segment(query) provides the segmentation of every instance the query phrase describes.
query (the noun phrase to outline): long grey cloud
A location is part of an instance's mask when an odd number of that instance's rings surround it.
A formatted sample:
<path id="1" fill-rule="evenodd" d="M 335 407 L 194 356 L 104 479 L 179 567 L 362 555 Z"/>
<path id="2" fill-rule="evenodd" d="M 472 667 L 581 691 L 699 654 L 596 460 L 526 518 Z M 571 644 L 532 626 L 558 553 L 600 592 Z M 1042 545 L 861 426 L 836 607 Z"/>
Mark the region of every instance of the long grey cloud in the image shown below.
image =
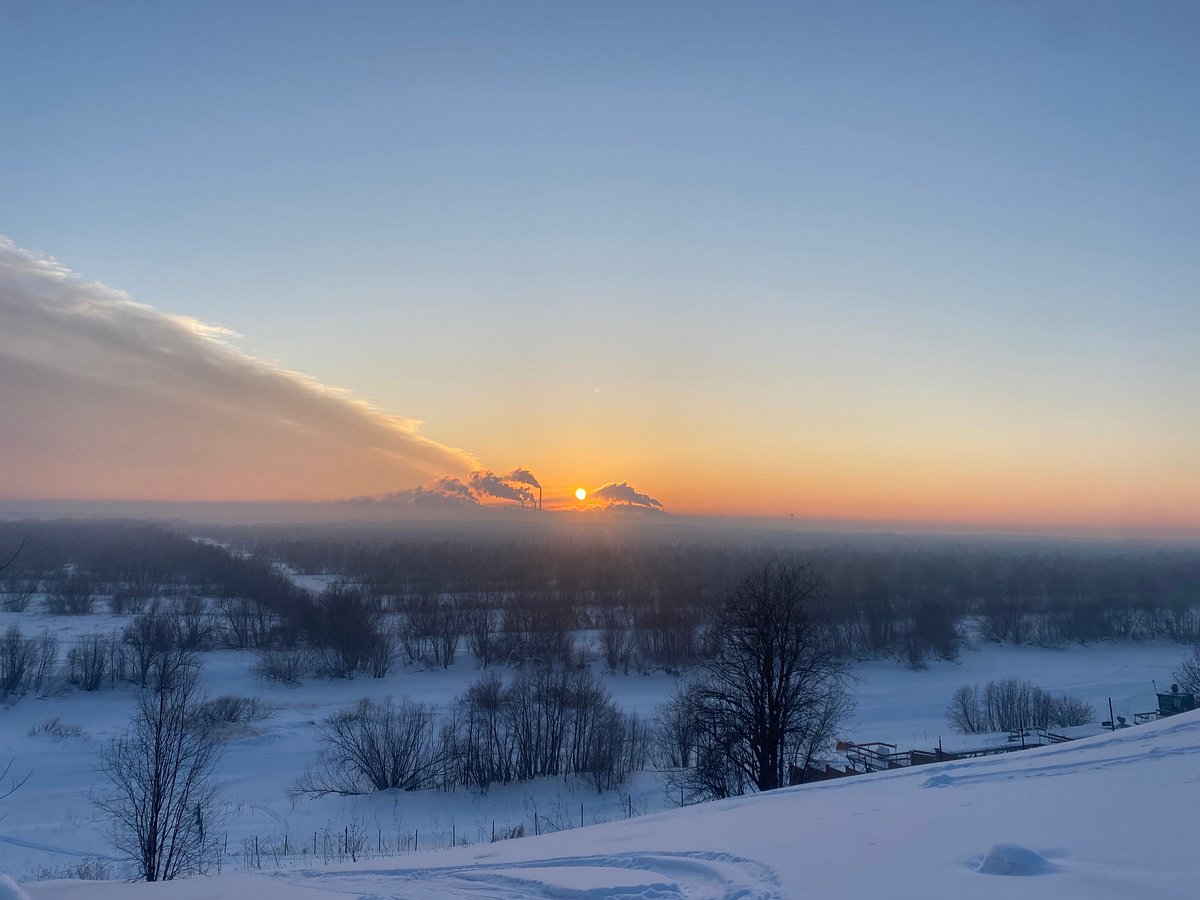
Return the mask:
<path id="1" fill-rule="evenodd" d="M 0 237 L 0 497 L 149 497 L 211 499 L 312 499 L 370 493 L 422 482 L 439 473 L 465 473 L 479 466 L 474 456 L 421 436 L 418 421 L 392 415 L 305 376 L 251 357 L 230 343 L 231 333 L 187 317 L 168 314 L 102 285 L 84 282 L 57 262 L 24 250 Z"/>

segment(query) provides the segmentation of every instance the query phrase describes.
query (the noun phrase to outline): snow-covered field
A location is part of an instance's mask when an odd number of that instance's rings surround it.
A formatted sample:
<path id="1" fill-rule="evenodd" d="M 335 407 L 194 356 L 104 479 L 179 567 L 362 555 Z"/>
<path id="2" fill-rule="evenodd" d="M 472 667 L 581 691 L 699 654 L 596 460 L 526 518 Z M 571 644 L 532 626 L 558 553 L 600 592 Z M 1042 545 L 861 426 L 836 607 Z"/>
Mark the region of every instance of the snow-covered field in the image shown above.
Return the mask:
<path id="1" fill-rule="evenodd" d="M 253 864 L 288 869 L 335 866 L 326 847 L 348 828 L 363 837 L 364 854 L 378 864 L 407 867 L 455 841 L 487 845 L 479 853 L 514 858 L 508 843 L 490 844 L 492 834 L 520 824 L 530 834 L 642 816 L 671 807 L 655 773 L 639 773 L 626 789 L 601 794 L 571 778 L 497 787 L 484 795 L 474 791 L 398 793 L 353 798 L 290 799 L 288 791 L 317 753 L 317 721 L 364 696 L 406 696 L 446 706 L 479 674 L 471 657 L 464 652 L 450 669 L 399 668 L 384 679 L 311 680 L 292 688 L 262 682 L 251 673 L 254 654 L 230 650 L 203 653 L 203 682 L 209 694 L 255 695 L 274 708 L 274 714 L 228 744 L 221 768 L 222 795 L 227 804 L 225 872 L 244 870 L 247 851 L 257 838 L 259 850 Z M 985 645 L 964 651 L 960 660 L 913 672 L 890 660 L 856 664 L 858 707 L 842 736 L 856 740 L 885 740 L 906 748 L 930 748 L 949 735 L 943 714 L 951 694 L 960 684 L 1004 677 L 1024 678 L 1056 693 L 1064 691 L 1084 696 L 1105 719 L 1110 696 L 1118 713 L 1126 716 L 1155 706 L 1151 679 L 1163 686 L 1187 649 L 1172 643 L 1106 643 L 1058 649 Z M 126 727 L 134 705 L 132 689 L 86 693 L 73 692 L 51 697 L 27 697 L 0 709 L 0 764 L 12 757 L 14 773 L 30 773 L 29 782 L 0 809 L 0 869 L 24 879 L 89 858 L 105 859 L 111 852 L 87 795 L 96 782 L 95 764 L 101 745 Z M 694 870 L 698 884 L 716 884 L 717 872 L 732 885 L 756 878 L 757 864 L 669 856 L 681 850 L 713 850 L 712 841 L 688 848 L 674 841 L 645 843 L 663 852 L 644 864 L 667 880 Z M 648 714 L 671 693 L 675 680 L 668 674 L 603 676 L 620 706 Z M 118 628 L 125 621 L 111 616 L 55 617 L 32 611 L 0 614 L 0 629 L 15 620 L 29 636 L 49 626 L 66 641 L 85 632 Z M 539 878 L 564 879 L 576 886 L 598 876 L 595 861 L 579 863 L 573 875 L 557 864 Z M 813 840 L 812 816 L 797 805 L 795 822 L 783 826 L 797 846 Z M 866 859 L 892 853 L 883 842 L 845 836 Z M 35 729 L 52 718 L 83 731 L 80 737 L 52 737 Z M 915 823 L 902 808 L 888 811 L 889 828 L 901 837 Z M 604 878 L 641 880 L 624 865 L 599 867 Z M 587 846 L 603 850 L 606 831 L 587 830 Z M 456 865 L 468 852 L 456 849 L 443 865 Z M 518 896 L 522 877 L 508 872 Z"/>
<path id="2" fill-rule="evenodd" d="M 473 898 L 566 897 L 589 898 L 784 898 L 788 897 L 917 898 L 1192 898 L 1200 881 L 1200 858 L 1190 851 L 1200 803 L 1200 711 L 1072 743 L 1001 756 L 926 766 L 793 788 L 539 837 L 334 866 L 257 872 L 227 872 L 217 877 L 154 885 L 47 883 L 24 886 L 32 900 L 109 900 L 132 897 L 196 900 L 203 898 Z"/>

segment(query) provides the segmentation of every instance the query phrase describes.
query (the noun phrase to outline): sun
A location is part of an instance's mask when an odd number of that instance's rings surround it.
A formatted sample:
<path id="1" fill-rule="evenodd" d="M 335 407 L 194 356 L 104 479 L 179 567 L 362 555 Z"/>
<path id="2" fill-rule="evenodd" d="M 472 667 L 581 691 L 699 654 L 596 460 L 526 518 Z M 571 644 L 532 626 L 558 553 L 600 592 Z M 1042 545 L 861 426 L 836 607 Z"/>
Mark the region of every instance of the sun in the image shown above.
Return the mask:
<path id="1" fill-rule="evenodd" d="M 583 501 L 587 496 L 587 491 L 582 487 L 580 487 L 575 490 L 575 496 L 579 501 Z"/>

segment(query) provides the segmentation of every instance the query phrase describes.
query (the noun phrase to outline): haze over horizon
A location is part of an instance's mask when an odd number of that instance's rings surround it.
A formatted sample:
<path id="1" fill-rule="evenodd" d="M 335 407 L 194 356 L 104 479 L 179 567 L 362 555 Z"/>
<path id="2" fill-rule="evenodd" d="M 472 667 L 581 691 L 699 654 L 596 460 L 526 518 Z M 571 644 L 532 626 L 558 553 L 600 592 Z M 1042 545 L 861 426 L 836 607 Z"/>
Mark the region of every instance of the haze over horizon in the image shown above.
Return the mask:
<path id="1" fill-rule="evenodd" d="M 0 141 L 0 469 L 0 496 L 11 500 L 324 501 L 364 495 L 461 496 L 471 503 L 532 503 L 537 483 L 549 508 L 615 502 L 675 513 L 1200 534 L 1200 265 L 1194 252 L 1200 233 L 1200 61 L 1194 52 L 1200 9 L 1192 5 L 864 3 L 853 17 L 839 4 L 351 5 L 325 3 L 11 4 L 0 37 L 0 128 L 19 139 Z"/>

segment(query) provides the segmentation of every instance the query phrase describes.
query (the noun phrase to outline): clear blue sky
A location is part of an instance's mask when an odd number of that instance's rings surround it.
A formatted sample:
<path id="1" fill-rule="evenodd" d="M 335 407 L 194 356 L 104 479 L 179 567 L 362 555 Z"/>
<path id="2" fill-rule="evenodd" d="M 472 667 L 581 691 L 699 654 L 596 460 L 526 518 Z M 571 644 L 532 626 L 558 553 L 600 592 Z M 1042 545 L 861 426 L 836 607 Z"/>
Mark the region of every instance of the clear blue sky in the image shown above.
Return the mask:
<path id="1" fill-rule="evenodd" d="M 848 501 L 847 514 L 895 514 L 946 467 L 937 450 L 1005 472 L 993 482 L 958 473 L 957 493 L 1001 492 L 1016 479 L 1023 498 L 1065 473 L 1088 472 L 1070 496 L 1159 473 L 1122 502 L 1150 516 L 1176 485 L 1196 501 L 1200 324 L 1200 5 L 1193 3 L 71 3 L 7 1 L 0 33 L 0 233 L 150 304 L 235 329 L 244 348 L 425 422 L 428 435 L 503 465 L 534 463 L 570 482 L 580 467 L 604 468 L 692 508 L 834 511 L 836 496 L 815 489 L 835 458 L 846 463 L 837 485 L 886 478 L 892 487 Z M 971 515 L 944 497 L 921 514 Z M 898 485 L 895 470 L 927 467 Z"/>

